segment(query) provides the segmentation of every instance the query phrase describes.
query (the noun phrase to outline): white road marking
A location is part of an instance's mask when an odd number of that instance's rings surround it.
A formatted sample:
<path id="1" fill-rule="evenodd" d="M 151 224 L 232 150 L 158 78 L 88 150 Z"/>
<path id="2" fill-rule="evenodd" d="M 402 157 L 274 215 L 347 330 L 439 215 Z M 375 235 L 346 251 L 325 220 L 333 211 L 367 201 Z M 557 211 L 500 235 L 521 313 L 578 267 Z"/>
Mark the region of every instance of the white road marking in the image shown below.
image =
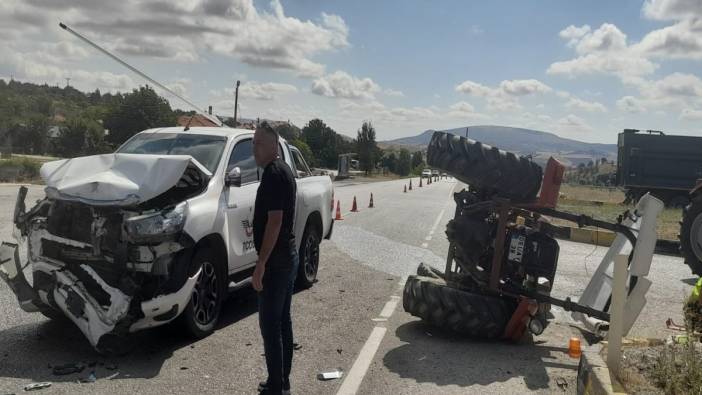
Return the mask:
<path id="1" fill-rule="evenodd" d="M 393 294 L 390 299 L 382 309 L 379 317 L 371 320 L 375 322 L 379 322 L 378 326 L 374 327 L 369 337 L 363 346 L 337 393 L 337 395 L 355 395 L 359 388 L 388 329 L 379 323 L 387 321 L 393 314 L 401 297 Z M 431 240 L 436 228 L 443 217 L 448 203 L 447 203 L 441 211 L 435 221 L 426 240 Z M 402 277 L 398 284 L 401 290 L 403 288 L 407 278 Z M 422 248 L 428 248 L 428 243 L 422 243 Z M 453 189 L 449 195 L 449 198 L 453 192 Z"/>
<path id="2" fill-rule="evenodd" d="M 392 296 L 390 301 L 387 302 L 381 312 L 379 316 L 381 318 L 389 318 L 393 313 L 397 305 L 400 298 L 399 296 Z"/>
<path id="3" fill-rule="evenodd" d="M 372 331 L 368 339 L 364 345 L 342 384 L 336 395 L 352 395 L 356 394 L 369 367 L 381 343 L 383 338 L 387 331 L 386 327 L 376 326 Z"/>

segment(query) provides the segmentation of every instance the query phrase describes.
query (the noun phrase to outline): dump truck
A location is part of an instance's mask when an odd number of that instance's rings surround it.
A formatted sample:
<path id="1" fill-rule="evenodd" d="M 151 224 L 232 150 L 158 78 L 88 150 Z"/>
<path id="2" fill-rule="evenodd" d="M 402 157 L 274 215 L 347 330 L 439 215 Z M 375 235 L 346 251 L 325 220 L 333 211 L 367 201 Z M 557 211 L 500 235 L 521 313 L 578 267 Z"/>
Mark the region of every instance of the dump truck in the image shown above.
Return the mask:
<path id="1" fill-rule="evenodd" d="M 627 203 L 637 201 L 648 192 L 662 200 L 667 206 L 681 208 L 690 203 L 689 192 L 695 185 L 697 179 L 702 178 L 702 137 L 671 135 L 667 135 L 660 131 L 642 131 L 634 129 L 625 129 L 618 137 L 618 151 L 617 184 L 626 190 Z"/>

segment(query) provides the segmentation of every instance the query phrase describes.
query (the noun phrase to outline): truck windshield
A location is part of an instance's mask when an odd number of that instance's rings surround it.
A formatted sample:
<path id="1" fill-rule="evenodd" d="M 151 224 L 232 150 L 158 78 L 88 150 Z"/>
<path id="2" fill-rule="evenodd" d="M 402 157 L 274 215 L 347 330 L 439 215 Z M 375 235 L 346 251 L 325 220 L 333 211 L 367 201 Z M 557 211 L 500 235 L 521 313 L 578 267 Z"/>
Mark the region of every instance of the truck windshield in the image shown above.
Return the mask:
<path id="1" fill-rule="evenodd" d="M 226 138 L 219 136 L 203 135 L 180 133 L 147 133 L 136 135 L 118 149 L 117 153 L 140 154 L 167 155 L 190 155 L 211 172 L 213 173 L 220 159 L 226 143 Z"/>

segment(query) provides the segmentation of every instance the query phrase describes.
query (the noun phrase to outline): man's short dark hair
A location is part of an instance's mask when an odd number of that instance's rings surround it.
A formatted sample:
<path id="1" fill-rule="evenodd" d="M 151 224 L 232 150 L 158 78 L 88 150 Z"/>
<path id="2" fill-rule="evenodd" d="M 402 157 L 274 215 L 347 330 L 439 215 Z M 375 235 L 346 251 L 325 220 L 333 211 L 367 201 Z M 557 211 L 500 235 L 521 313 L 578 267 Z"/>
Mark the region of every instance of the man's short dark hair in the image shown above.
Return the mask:
<path id="1" fill-rule="evenodd" d="M 257 133 L 259 131 L 264 132 L 270 137 L 274 138 L 276 142 L 279 140 L 279 135 L 277 131 L 272 127 L 271 127 L 269 123 L 264 121 L 256 128 Z"/>

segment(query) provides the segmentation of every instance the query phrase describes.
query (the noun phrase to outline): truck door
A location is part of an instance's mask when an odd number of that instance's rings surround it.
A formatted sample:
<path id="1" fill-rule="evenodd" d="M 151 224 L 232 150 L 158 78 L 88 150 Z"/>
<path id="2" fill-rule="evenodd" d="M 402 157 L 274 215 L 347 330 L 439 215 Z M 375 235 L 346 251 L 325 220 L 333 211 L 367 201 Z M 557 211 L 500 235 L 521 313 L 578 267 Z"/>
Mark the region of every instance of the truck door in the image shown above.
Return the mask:
<path id="1" fill-rule="evenodd" d="M 255 162 L 252 147 L 252 137 L 248 136 L 238 141 L 231 153 L 227 166 L 225 174 L 229 173 L 234 167 L 239 167 L 241 174 L 241 186 L 228 186 L 225 190 L 225 198 L 227 202 L 227 206 L 225 210 L 229 235 L 229 266 L 230 272 L 237 271 L 245 267 L 254 265 L 257 259 L 257 254 L 254 246 L 253 235 L 253 209 L 261 173 Z"/>

